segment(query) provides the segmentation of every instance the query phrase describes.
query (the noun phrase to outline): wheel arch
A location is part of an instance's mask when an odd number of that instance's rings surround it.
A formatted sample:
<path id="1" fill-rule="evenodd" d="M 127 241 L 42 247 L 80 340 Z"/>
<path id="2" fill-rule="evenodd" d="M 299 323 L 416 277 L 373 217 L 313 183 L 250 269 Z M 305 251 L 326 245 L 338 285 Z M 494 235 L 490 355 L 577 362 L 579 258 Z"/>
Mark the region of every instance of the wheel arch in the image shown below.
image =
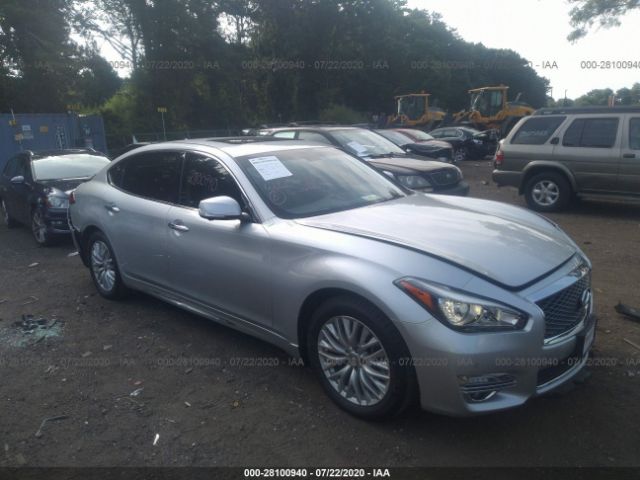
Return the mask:
<path id="1" fill-rule="evenodd" d="M 88 246 L 87 244 L 92 235 L 96 232 L 104 233 L 100 228 L 95 225 L 87 225 L 81 232 L 79 238 L 79 253 L 82 261 L 85 266 L 89 268 L 89 257 Z"/>
<path id="2" fill-rule="evenodd" d="M 577 185 L 574 177 L 570 170 L 565 166 L 560 164 L 549 162 L 532 162 L 525 168 L 519 190 L 519 194 L 524 194 L 526 186 L 531 178 L 535 175 L 548 171 L 561 174 L 566 178 L 573 192 L 577 192 Z"/>
<path id="3" fill-rule="evenodd" d="M 308 351 L 306 341 L 308 330 L 310 324 L 309 320 L 315 310 L 323 303 L 332 298 L 344 296 L 363 301 L 369 304 L 374 308 L 380 311 L 383 315 L 388 316 L 378 304 L 370 299 L 352 290 L 340 287 L 325 287 L 317 290 L 309 294 L 305 299 L 299 308 L 297 320 L 297 330 L 298 346 L 300 357 L 308 364 Z"/>

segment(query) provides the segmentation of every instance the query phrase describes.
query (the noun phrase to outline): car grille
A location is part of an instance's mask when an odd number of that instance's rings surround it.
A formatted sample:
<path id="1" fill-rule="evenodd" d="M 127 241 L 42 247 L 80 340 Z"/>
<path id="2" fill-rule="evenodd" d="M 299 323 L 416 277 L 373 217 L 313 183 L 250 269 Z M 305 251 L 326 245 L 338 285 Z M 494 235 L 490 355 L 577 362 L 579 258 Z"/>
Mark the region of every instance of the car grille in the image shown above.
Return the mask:
<path id="1" fill-rule="evenodd" d="M 586 316 L 589 310 L 589 304 L 584 305 L 584 297 L 585 291 L 589 291 L 591 282 L 590 279 L 590 274 L 585 274 L 577 281 L 568 287 L 548 297 L 537 302 L 537 304 L 543 311 L 545 315 L 545 338 L 552 338 L 567 332 L 571 330 L 579 324 Z"/>
<path id="2" fill-rule="evenodd" d="M 430 177 L 434 185 L 438 187 L 442 187 L 454 185 L 458 183 L 460 179 L 459 174 L 455 169 L 447 169 L 445 170 L 437 171 L 430 174 Z"/>

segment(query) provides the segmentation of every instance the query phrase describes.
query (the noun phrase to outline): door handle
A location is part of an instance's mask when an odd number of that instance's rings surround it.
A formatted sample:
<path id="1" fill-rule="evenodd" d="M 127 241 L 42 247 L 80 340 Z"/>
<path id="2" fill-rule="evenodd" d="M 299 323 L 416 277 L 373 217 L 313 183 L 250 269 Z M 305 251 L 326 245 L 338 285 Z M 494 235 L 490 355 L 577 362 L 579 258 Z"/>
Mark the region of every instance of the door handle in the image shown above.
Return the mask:
<path id="1" fill-rule="evenodd" d="M 111 203 L 105 205 L 105 210 L 106 208 L 109 212 L 116 213 L 120 212 L 120 209 L 115 204 Z"/>
<path id="2" fill-rule="evenodd" d="M 190 228 L 183 224 L 182 224 L 178 222 L 180 221 L 176 220 L 175 221 L 168 223 L 169 228 L 179 232 L 188 232 Z"/>
<path id="3" fill-rule="evenodd" d="M 636 158 L 636 155 L 634 154 L 623 154 L 623 158 L 630 159 Z"/>

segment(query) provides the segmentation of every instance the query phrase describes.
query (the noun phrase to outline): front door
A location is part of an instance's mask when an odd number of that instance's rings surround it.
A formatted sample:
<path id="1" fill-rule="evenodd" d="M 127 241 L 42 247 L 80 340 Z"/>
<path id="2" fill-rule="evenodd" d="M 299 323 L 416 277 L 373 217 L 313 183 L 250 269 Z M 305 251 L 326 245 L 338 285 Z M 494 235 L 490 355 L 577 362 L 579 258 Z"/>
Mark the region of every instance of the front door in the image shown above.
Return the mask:
<path id="1" fill-rule="evenodd" d="M 640 195 L 640 115 L 628 117 L 624 131 L 624 135 L 622 152 L 619 173 L 619 186 L 622 193 L 634 195 Z"/>
<path id="2" fill-rule="evenodd" d="M 237 220 L 208 220 L 201 217 L 198 212 L 199 201 L 218 196 L 228 196 L 236 199 L 245 208 L 246 202 L 235 180 L 222 163 L 215 159 L 196 153 L 187 153 L 183 171 L 179 203 L 168 211 L 167 222 L 169 230 L 168 249 L 170 257 L 170 276 L 173 290 L 199 303 L 262 326 L 272 326 L 271 314 L 272 286 L 270 259 L 269 237 L 262 224 Z"/>

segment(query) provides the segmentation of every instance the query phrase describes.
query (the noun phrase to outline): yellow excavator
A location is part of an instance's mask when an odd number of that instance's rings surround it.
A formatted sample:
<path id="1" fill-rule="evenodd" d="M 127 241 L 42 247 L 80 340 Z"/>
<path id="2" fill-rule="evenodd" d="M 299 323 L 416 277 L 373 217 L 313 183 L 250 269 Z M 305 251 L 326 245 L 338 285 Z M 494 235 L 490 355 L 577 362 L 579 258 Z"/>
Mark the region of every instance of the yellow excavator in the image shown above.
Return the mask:
<path id="1" fill-rule="evenodd" d="M 429 105 L 429 100 L 430 94 L 423 92 L 396 96 L 395 99 L 397 108 L 396 113 L 390 116 L 387 121 L 387 126 L 392 127 L 396 127 L 400 126 L 405 127 L 422 128 L 429 130 L 436 128 L 441 125 L 446 115 L 445 111 L 437 107 L 433 107 Z"/>
<path id="2" fill-rule="evenodd" d="M 520 93 L 514 101 L 509 102 L 507 98 L 508 86 L 502 85 L 491 87 L 483 87 L 469 90 L 470 98 L 470 109 L 453 114 L 453 123 L 457 125 L 468 125 L 482 131 L 492 129 L 498 132 L 503 139 L 521 118 L 532 114 L 536 110 L 529 105 L 520 101 Z"/>

